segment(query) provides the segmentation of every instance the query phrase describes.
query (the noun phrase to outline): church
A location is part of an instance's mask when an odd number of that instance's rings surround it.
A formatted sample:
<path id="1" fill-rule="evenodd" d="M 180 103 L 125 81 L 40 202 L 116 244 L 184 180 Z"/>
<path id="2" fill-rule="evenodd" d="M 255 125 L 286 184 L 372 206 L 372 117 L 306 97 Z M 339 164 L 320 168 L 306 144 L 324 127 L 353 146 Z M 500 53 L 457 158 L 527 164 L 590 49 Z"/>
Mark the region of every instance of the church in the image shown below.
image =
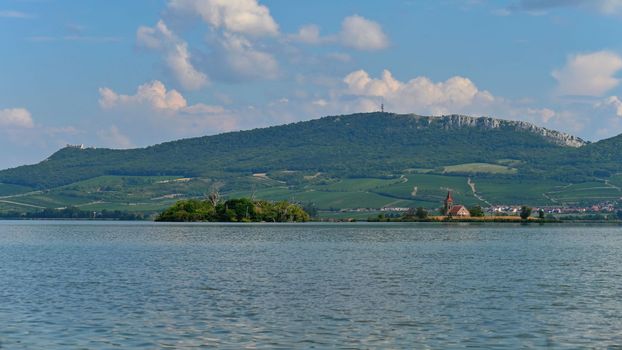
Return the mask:
<path id="1" fill-rule="evenodd" d="M 448 191 L 447 196 L 444 202 L 444 211 L 446 216 L 451 217 L 471 217 L 469 210 L 465 206 L 461 205 L 454 205 L 452 196 L 450 191 Z"/>

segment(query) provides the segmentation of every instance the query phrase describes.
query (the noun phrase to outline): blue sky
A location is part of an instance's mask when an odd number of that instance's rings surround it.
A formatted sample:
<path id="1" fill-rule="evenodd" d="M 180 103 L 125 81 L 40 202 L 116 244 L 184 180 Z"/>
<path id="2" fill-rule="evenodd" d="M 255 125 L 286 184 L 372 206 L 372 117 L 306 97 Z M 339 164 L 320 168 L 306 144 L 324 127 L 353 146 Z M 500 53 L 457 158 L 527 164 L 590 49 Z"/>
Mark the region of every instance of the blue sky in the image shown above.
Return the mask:
<path id="1" fill-rule="evenodd" d="M 622 133 L 622 0 L 472 0 L 406 1 L 170 0 L 120 1 L 0 0 L 0 168 L 38 162 L 68 143 L 100 147 L 131 148 L 176 139 L 306 120 L 329 115 L 377 110 L 381 100 L 390 112 L 436 115 L 455 113 L 529 121 L 539 125 L 571 133 L 593 141 Z"/>

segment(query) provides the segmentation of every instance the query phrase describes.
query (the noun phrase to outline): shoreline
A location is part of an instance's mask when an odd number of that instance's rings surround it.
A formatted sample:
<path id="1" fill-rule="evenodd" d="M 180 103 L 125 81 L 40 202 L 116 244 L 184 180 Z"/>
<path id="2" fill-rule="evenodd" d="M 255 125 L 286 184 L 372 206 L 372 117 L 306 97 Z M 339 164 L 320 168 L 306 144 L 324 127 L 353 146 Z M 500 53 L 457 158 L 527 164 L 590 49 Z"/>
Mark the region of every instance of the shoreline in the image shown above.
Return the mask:
<path id="1" fill-rule="evenodd" d="M 170 224 L 209 224 L 254 225 L 258 224 L 263 225 L 296 224 L 304 225 L 315 224 L 506 224 L 535 225 L 566 225 L 581 224 L 604 225 L 622 225 L 622 220 L 546 220 L 532 219 L 528 220 L 512 219 L 505 220 L 493 219 L 447 219 L 443 220 L 429 219 L 404 221 L 398 220 L 379 221 L 375 220 L 371 221 L 365 220 L 313 220 L 305 222 L 245 222 L 185 221 L 166 221 L 144 220 L 105 219 L 63 218 L 0 218 L 0 222 L 16 221 L 25 222 L 42 222 L 46 221 L 55 222 L 114 222 Z"/>

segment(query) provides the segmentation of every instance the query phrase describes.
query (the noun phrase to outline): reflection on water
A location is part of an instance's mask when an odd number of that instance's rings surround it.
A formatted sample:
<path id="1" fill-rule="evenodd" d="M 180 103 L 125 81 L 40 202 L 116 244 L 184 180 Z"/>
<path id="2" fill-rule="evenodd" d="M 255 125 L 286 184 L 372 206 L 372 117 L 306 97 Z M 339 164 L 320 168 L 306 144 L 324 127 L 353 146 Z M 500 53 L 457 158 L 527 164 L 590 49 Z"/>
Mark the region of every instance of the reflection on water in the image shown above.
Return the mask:
<path id="1" fill-rule="evenodd" d="M 622 344 L 622 229 L 618 227 L 560 226 L 374 224 L 308 225 L 186 225 L 141 223 L 61 222 L 0 222 L 0 348 L 12 349 L 133 348 L 255 347 L 272 348 L 429 348 L 606 347 Z"/>

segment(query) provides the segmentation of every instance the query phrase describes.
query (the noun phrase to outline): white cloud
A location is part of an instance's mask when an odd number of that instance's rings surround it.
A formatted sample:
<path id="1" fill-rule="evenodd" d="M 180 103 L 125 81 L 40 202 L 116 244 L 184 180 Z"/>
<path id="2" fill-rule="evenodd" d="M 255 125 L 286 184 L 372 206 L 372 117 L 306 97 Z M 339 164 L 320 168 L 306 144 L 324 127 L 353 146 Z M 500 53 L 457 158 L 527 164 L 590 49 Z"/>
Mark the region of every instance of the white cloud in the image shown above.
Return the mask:
<path id="1" fill-rule="evenodd" d="M 114 110 L 114 118 L 123 117 L 117 121 L 125 124 L 124 130 L 134 130 L 133 136 L 143 137 L 151 132 L 145 133 L 145 128 L 156 128 L 153 133 L 168 135 L 168 138 L 195 136 L 214 131 L 229 131 L 238 128 L 238 121 L 235 114 L 221 106 L 209 105 L 201 103 L 189 105 L 184 97 L 177 90 L 167 90 L 164 84 L 159 81 L 152 81 L 139 86 L 133 95 L 120 94 L 109 88 L 100 88 L 100 106 L 105 110 Z M 115 147 L 126 147 L 129 143 L 123 146 L 123 134 L 107 128 L 99 133 L 100 139 L 117 140 Z M 112 143 L 106 143 L 109 147 Z"/>
<path id="2" fill-rule="evenodd" d="M 358 50 L 371 51 L 384 49 L 389 46 L 389 40 L 387 36 L 383 31 L 381 26 L 376 22 L 357 15 L 353 15 L 345 18 L 342 22 L 341 31 L 337 34 L 322 36 L 320 32 L 320 28 L 314 24 L 305 25 L 299 28 L 298 33 L 287 36 L 289 40 L 313 45 L 326 44 L 338 44 L 345 47 Z"/>
<path id="3" fill-rule="evenodd" d="M 352 15 L 344 19 L 342 23 L 342 29 L 339 37 L 342 45 L 359 50 L 368 50 L 368 51 L 384 49 L 389 46 L 389 40 L 378 23 L 357 15 Z"/>
<path id="4" fill-rule="evenodd" d="M 212 68 L 220 70 L 212 74 L 219 75 L 226 80 L 232 78 L 235 80 L 264 79 L 273 79 L 277 77 L 279 73 L 279 66 L 275 58 L 271 55 L 256 48 L 251 41 L 242 36 L 231 33 L 223 33 L 216 43 L 214 60 L 219 63 Z"/>
<path id="5" fill-rule="evenodd" d="M 314 101 L 313 100 L 312 105 L 314 105 L 320 107 L 325 107 L 329 104 L 328 103 L 326 100 L 322 99 L 318 99 Z"/>
<path id="6" fill-rule="evenodd" d="M 207 37 L 211 52 L 203 58 L 208 64 L 203 65 L 209 75 L 214 78 L 227 81 L 263 79 L 275 79 L 279 73 L 279 67 L 277 61 L 272 55 L 257 48 L 253 42 L 243 35 L 225 31 L 213 34 Z M 194 90 L 201 88 L 208 82 L 208 76 L 197 68 L 192 62 L 192 58 L 188 48 L 188 44 L 172 32 L 161 19 L 154 27 L 140 27 L 136 33 L 137 43 L 140 47 L 164 53 L 164 58 L 168 67 L 177 80 L 185 89 Z"/>
<path id="7" fill-rule="evenodd" d="M 555 111 L 549 108 L 527 108 L 526 113 L 530 116 L 536 116 L 539 120 L 541 122 L 545 124 L 549 123 L 552 119 L 553 118 L 557 115 Z"/>
<path id="8" fill-rule="evenodd" d="M 0 109 L 0 169 L 9 166 L 16 166 L 41 161 L 44 157 L 44 155 L 48 155 L 69 143 L 79 143 L 74 142 L 82 131 L 70 126 L 51 126 L 35 124 L 30 112 L 24 108 L 11 108 L 7 109 Z"/>
<path id="9" fill-rule="evenodd" d="M 598 1 L 598 0 L 594 2 L 596 2 L 599 10 L 604 13 L 607 14 L 619 14 L 622 10 L 622 0 L 602 0 Z"/>
<path id="10" fill-rule="evenodd" d="M 172 41 L 173 34 L 161 19 L 154 27 L 142 26 L 138 28 L 136 35 L 137 44 L 145 48 L 152 49 L 160 49 L 164 48 L 164 41 Z"/>
<path id="11" fill-rule="evenodd" d="M 7 109 L 0 109 L 0 126 L 6 128 L 30 128 L 34 127 L 34 123 L 30 113 L 27 109 L 23 108 L 11 108 Z"/>
<path id="12" fill-rule="evenodd" d="M 521 120 L 530 122 L 536 125 L 542 126 L 544 125 L 550 127 L 555 124 L 556 125 L 564 121 L 564 113 L 556 111 L 550 108 L 540 108 L 513 104 L 509 101 L 505 101 L 507 102 L 504 109 L 504 116 L 507 118 Z"/>
<path id="13" fill-rule="evenodd" d="M 293 39 L 300 42 L 308 44 L 319 44 L 326 40 L 320 36 L 320 31 L 319 26 L 312 24 L 300 27 L 298 33 L 289 37 Z"/>
<path id="14" fill-rule="evenodd" d="M 156 110 L 171 111 L 176 111 L 187 107 L 187 103 L 184 97 L 176 90 L 167 90 L 165 86 L 162 82 L 156 80 L 139 86 L 135 95 L 128 95 L 118 94 L 111 89 L 105 87 L 99 89 L 100 95 L 99 103 L 101 107 L 108 109 L 118 106 L 129 105 L 146 105 Z"/>
<path id="15" fill-rule="evenodd" d="M 129 138 L 120 131 L 116 125 L 110 126 L 110 128 L 98 131 L 97 135 L 103 143 L 105 147 L 120 149 L 126 149 L 135 147 Z"/>
<path id="16" fill-rule="evenodd" d="M 622 69 L 622 58 L 617 54 L 607 51 L 601 51 L 592 53 L 574 55 L 568 58 L 566 65 L 561 69 L 552 71 L 552 75 L 558 82 L 558 94 L 565 95 L 600 96 L 618 85 L 620 80 L 614 75 Z"/>
<path id="17" fill-rule="evenodd" d="M 615 96 L 611 96 L 596 104 L 596 107 L 606 107 L 613 108 L 615 112 L 618 117 L 622 117 L 622 101 L 619 97 Z"/>
<path id="18" fill-rule="evenodd" d="M 305 25 L 300 27 L 297 33 L 285 36 L 285 42 L 294 42 L 312 45 L 337 45 L 346 48 L 365 51 L 375 51 L 387 48 L 389 45 L 389 39 L 377 22 L 367 19 L 357 15 L 353 15 L 343 19 L 340 32 L 333 34 L 325 35 L 321 35 L 319 26 L 312 24 Z M 351 62 L 352 58 L 349 54 L 341 52 L 334 52 L 325 54 L 322 56 L 310 56 L 302 51 L 291 51 L 296 54 L 294 57 L 297 62 L 304 60 L 313 64 L 325 64 L 325 60 L 328 59 L 344 63 Z"/>
<path id="19" fill-rule="evenodd" d="M 465 107 L 481 107 L 492 103 L 495 99 L 492 94 L 484 90 L 479 90 L 475 84 L 467 78 L 456 76 L 449 79 L 444 82 L 434 82 L 426 77 L 418 77 L 406 82 L 397 81 L 388 70 L 384 70 L 381 79 L 371 78 L 365 70 L 358 70 L 347 75 L 343 80 L 346 85 L 345 94 L 350 95 L 364 97 L 360 102 L 363 108 L 377 110 L 381 96 L 385 100 L 387 105 L 394 111 L 412 113 L 431 113 L 435 114 L 454 113 L 464 113 Z"/>
<path id="20" fill-rule="evenodd" d="M 166 61 L 174 74 L 183 87 L 190 90 L 195 90 L 200 88 L 207 83 L 207 76 L 203 73 L 197 70 L 192 64 L 190 60 L 191 56 L 188 50 L 188 46 L 185 42 L 174 45 L 174 50 L 170 51 L 166 57 Z"/>
<path id="21" fill-rule="evenodd" d="M 340 62 L 345 63 L 350 62 L 352 61 L 352 57 L 346 53 L 334 52 L 326 55 L 327 58 Z"/>
<path id="22" fill-rule="evenodd" d="M 509 7 L 509 10 L 514 10 L 525 11 L 537 14 L 549 9 L 564 7 L 578 7 L 596 11 L 608 15 L 615 15 L 622 12 L 622 0 L 521 0 Z"/>
<path id="23" fill-rule="evenodd" d="M 167 26 L 164 21 L 160 20 L 154 27 L 150 27 L 142 26 L 138 28 L 136 35 L 138 45 L 145 48 L 164 52 L 167 65 L 174 76 L 183 87 L 189 90 L 195 90 L 200 88 L 208 82 L 207 76 L 193 66 L 191 54 L 188 49 L 188 44 L 172 32 Z"/>
<path id="24" fill-rule="evenodd" d="M 3 10 L 1 11 L 0 12 L 0 18 L 4 18 L 23 19 L 31 19 L 35 17 L 34 15 L 27 13 L 18 11 L 10 10 Z"/>
<path id="25" fill-rule="evenodd" d="M 168 5 L 170 10 L 174 13 L 189 15 L 198 15 L 208 24 L 214 28 L 221 28 L 230 32 L 254 36 L 273 36 L 278 34 L 278 26 L 270 14 L 269 9 L 265 6 L 261 5 L 255 0 L 170 0 Z"/>

